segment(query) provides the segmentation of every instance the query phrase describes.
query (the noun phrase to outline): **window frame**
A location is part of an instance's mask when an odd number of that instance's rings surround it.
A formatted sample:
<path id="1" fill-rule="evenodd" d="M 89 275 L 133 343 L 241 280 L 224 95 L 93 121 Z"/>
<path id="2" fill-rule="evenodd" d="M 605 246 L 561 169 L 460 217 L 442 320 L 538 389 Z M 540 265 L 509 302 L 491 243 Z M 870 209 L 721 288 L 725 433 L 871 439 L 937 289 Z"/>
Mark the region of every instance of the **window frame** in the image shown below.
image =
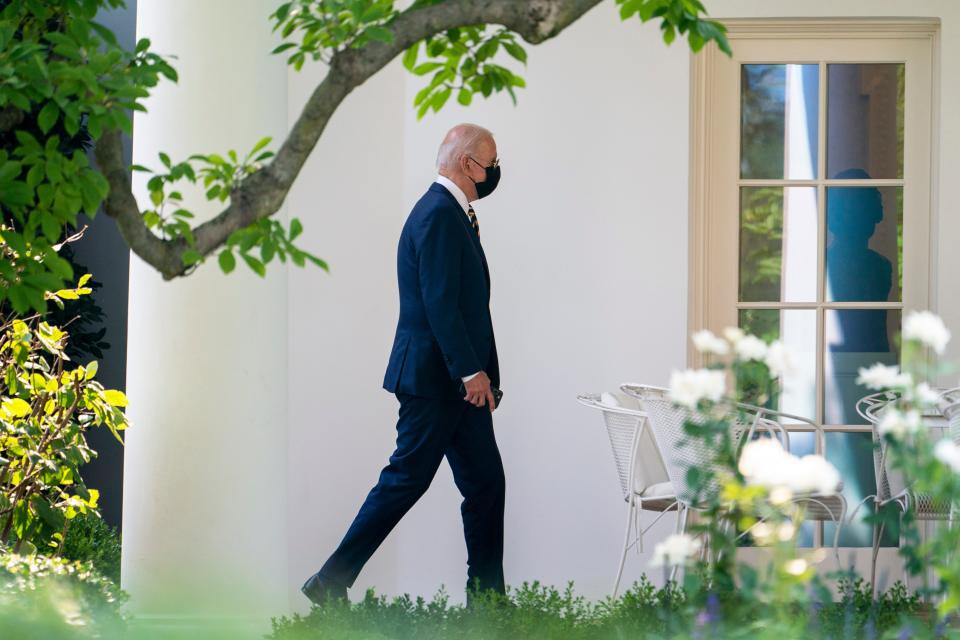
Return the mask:
<path id="1" fill-rule="evenodd" d="M 732 60 L 712 45 L 691 56 L 688 315 L 688 334 L 704 328 L 719 331 L 736 323 L 740 308 L 817 309 L 816 416 L 810 416 L 828 432 L 870 432 L 870 425 L 823 425 L 824 414 L 825 310 L 849 308 L 936 309 L 936 220 L 939 60 L 940 20 L 922 18 L 882 19 L 719 19 L 726 25 L 734 56 Z M 904 175 L 899 179 L 839 180 L 826 178 L 826 144 L 818 144 L 818 165 L 815 180 L 748 180 L 740 178 L 740 63 L 815 63 L 820 65 L 819 139 L 826 140 L 826 66 L 832 62 L 850 63 L 907 62 L 907 96 L 904 147 Z M 818 298 L 816 302 L 739 303 L 739 207 L 730 212 L 731 193 L 752 184 L 768 186 L 814 186 L 817 190 L 818 224 Z M 827 186 L 903 186 L 904 276 L 900 302 L 827 302 L 824 295 L 826 230 L 825 226 L 826 190 Z M 703 367 L 703 357 L 687 342 L 687 366 Z M 865 53 L 861 56 L 834 57 L 832 50 L 853 49 L 852 42 Z M 907 53 L 903 59 L 876 53 L 888 49 Z M 930 73 L 911 67 L 919 61 Z M 822 452 L 824 443 L 816 442 L 817 451 Z M 822 542 L 820 531 L 814 544 Z"/>

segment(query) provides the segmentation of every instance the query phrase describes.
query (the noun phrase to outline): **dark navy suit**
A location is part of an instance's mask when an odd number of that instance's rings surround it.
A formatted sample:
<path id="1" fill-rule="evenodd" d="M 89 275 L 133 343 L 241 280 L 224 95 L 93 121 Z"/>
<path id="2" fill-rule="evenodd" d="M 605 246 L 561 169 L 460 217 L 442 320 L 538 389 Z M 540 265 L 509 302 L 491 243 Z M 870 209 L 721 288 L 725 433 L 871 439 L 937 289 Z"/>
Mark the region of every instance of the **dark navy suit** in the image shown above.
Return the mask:
<path id="1" fill-rule="evenodd" d="M 448 461 L 463 499 L 461 509 L 468 555 L 468 593 L 474 588 L 504 591 L 502 561 L 503 549 L 504 473 L 488 407 L 477 408 L 463 400 L 458 390 L 461 378 L 482 371 L 499 387 L 499 367 L 489 308 L 490 277 L 483 249 L 460 204 L 445 187 L 435 182 L 415 205 L 404 226 L 399 242 L 397 264 L 400 305 L 399 320 L 383 386 L 400 400 L 396 449 L 337 550 L 320 571 L 322 577 L 351 587 L 362 568 L 396 524 L 428 488 L 444 456 Z"/>

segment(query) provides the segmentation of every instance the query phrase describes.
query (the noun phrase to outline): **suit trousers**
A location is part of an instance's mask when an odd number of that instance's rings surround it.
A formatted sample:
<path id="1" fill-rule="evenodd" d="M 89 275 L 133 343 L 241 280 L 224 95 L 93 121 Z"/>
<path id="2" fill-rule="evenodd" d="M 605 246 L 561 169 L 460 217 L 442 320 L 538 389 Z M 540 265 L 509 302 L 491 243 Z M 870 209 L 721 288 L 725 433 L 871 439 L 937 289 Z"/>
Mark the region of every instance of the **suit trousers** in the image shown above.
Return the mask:
<path id="1" fill-rule="evenodd" d="M 474 407 L 455 394 L 441 399 L 397 394 L 400 404 L 396 448 L 338 547 L 319 572 L 322 577 L 348 587 L 352 585 L 365 564 L 400 520 L 429 487 L 444 457 L 448 460 L 456 484 L 463 498 L 461 509 L 468 559 L 467 584 L 468 594 L 477 589 L 504 592 L 503 557 L 505 482 L 502 462 L 493 431 L 492 416 L 487 407 Z"/>

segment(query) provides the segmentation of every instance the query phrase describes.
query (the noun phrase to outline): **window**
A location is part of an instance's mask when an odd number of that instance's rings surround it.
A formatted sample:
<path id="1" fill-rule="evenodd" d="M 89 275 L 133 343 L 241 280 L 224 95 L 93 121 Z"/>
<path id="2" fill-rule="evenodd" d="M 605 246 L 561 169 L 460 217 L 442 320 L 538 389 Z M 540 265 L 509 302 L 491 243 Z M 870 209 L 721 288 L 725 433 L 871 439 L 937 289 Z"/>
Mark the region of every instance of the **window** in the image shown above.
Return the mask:
<path id="1" fill-rule="evenodd" d="M 729 21 L 733 58 L 712 49 L 694 59 L 690 328 L 720 330 L 733 324 L 769 339 L 777 338 L 791 345 L 799 357 L 797 372 L 786 381 L 779 408 L 815 419 L 827 433 L 822 443 L 811 433 L 793 435 L 791 445 L 797 454 L 822 452 L 844 475 L 844 493 L 852 508 L 875 490 L 871 432 L 855 412 L 855 403 L 866 391 L 855 384 L 858 368 L 877 362 L 897 363 L 897 340 L 903 309 L 927 308 L 930 276 L 929 229 L 931 183 L 932 58 L 936 25 L 927 21 L 793 21 L 789 22 Z M 845 528 L 840 546 L 869 548 L 873 529 L 863 524 Z M 832 537 L 832 525 L 808 528 L 812 544 Z"/>

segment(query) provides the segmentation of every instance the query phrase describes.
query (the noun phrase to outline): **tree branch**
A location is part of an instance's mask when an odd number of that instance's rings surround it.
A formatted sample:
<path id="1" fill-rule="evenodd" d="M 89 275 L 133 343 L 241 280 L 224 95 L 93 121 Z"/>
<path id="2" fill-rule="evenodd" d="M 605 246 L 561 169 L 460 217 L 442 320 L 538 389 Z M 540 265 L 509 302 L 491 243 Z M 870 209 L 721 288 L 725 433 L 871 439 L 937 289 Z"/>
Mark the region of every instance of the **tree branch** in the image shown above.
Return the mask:
<path id="1" fill-rule="evenodd" d="M 371 42 L 361 48 L 342 50 L 333 56 L 328 74 L 313 92 L 274 159 L 268 166 L 247 178 L 232 194 L 226 210 L 194 229 L 195 249 L 204 257 L 222 246 L 231 233 L 277 212 L 336 109 L 351 91 L 361 85 L 414 43 L 452 28 L 481 24 L 499 24 L 517 33 L 528 43 L 538 44 L 557 35 L 602 0 L 447 0 L 440 3 L 402 12 L 388 27 L 395 34 L 392 43 Z M 188 248 L 184 241 L 168 241 L 158 238 L 146 227 L 131 191 L 129 178 L 120 153 L 120 134 L 115 131 L 105 134 L 97 143 L 97 159 L 112 188 L 106 206 L 107 213 L 117 221 L 123 236 L 133 251 L 169 279 L 186 274 L 180 255 Z"/>
<path id="2" fill-rule="evenodd" d="M 96 143 L 95 156 L 99 168 L 109 183 L 110 190 L 104 205 L 104 209 L 108 216 L 114 219 L 124 240 L 137 255 L 160 272 L 167 279 L 174 277 L 185 269 L 180 256 L 186 245 L 185 241 L 170 241 L 159 238 L 146 226 L 132 191 L 129 170 L 123 162 L 121 136 L 119 129 L 105 131 Z"/>

